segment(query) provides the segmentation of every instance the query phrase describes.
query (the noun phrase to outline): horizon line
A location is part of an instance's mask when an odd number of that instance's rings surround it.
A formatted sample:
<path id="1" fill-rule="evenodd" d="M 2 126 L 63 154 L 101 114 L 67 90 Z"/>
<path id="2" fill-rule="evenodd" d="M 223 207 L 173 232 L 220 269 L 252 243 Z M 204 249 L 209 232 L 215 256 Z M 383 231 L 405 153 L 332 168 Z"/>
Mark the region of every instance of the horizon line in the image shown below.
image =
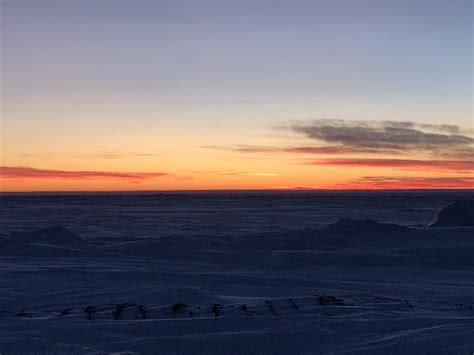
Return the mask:
<path id="1" fill-rule="evenodd" d="M 454 191 L 458 192 L 465 191 L 474 192 L 474 188 L 428 188 L 386 189 L 382 188 L 362 189 L 332 189 L 328 188 L 314 189 L 301 189 L 295 188 L 293 189 L 188 189 L 178 190 L 158 190 L 154 189 L 150 190 L 48 190 L 26 191 L 0 191 L 0 195 L 13 194 L 80 194 L 82 193 L 87 194 L 128 193 L 182 193 L 231 192 L 313 192 L 408 192 L 412 191 L 429 192 L 449 192 Z"/>

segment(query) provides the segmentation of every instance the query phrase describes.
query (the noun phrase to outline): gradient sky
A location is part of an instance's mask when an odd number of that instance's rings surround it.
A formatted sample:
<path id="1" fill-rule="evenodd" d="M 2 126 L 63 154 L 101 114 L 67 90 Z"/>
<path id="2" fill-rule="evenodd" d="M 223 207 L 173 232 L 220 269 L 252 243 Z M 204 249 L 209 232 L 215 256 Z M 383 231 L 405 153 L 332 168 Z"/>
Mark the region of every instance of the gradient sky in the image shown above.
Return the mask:
<path id="1" fill-rule="evenodd" d="M 362 188 L 473 188 L 472 49 L 472 2 L 468 0 L 401 0 L 261 1 L 257 0 L 183 1 L 145 1 L 81 0 L 57 1 L 1 0 L 1 16 L 2 152 L 0 173 L 2 191 L 69 190 Z"/>

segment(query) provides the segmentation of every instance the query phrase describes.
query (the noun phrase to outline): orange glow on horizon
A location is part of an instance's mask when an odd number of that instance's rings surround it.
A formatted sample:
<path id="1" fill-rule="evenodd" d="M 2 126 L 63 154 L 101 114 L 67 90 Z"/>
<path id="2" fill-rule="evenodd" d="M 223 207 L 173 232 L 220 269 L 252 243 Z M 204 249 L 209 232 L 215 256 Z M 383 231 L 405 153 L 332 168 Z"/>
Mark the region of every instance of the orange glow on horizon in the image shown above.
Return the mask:
<path id="1" fill-rule="evenodd" d="M 393 189 L 397 190 L 416 189 L 474 189 L 474 179 L 471 175 L 463 174 L 444 175 L 437 172 L 422 177 L 415 175 L 400 175 L 400 171 L 387 169 L 367 169 L 322 167 L 308 171 L 308 167 L 297 166 L 298 173 L 281 169 L 277 172 L 263 171 L 257 172 L 247 171 L 198 171 L 179 174 L 164 172 L 143 172 L 71 170 L 36 169 L 23 167 L 0 167 L 1 186 L 0 190 L 4 192 L 65 191 L 135 191 L 208 190 L 376 190 Z"/>

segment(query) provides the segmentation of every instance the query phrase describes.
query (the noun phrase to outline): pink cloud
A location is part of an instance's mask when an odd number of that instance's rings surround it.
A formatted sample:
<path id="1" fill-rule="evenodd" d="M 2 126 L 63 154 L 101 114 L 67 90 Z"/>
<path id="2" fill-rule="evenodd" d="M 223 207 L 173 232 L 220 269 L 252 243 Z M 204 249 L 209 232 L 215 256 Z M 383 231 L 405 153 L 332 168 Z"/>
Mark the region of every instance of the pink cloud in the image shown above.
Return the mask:
<path id="1" fill-rule="evenodd" d="M 306 163 L 307 165 L 324 166 L 360 167 L 390 168 L 434 170 L 447 170 L 470 171 L 474 169 L 474 161 L 468 160 L 421 160 L 399 159 L 321 159 Z"/>
<path id="2" fill-rule="evenodd" d="M 358 179 L 336 184 L 326 185 L 300 186 L 274 186 L 273 189 L 294 190 L 367 190 L 381 190 L 388 189 L 399 190 L 422 189 L 465 189 L 469 190 L 474 188 L 474 178 L 470 177 L 412 177 L 390 176 L 366 176 Z"/>
<path id="3" fill-rule="evenodd" d="M 466 189 L 472 189 L 474 186 L 474 178 L 468 177 L 413 177 L 365 176 L 349 184 L 353 187 L 364 188 L 391 189 L 424 189 L 428 188 L 433 189 L 453 188 Z"/>
<path id="4" fill-rule="evenodd" d="M 39 169 L 27 167 L 0 167 L 0 176 L 11 179 L 61 179 L 82 180 L 103 179 L 140 180 L 163 177 L 172 177 L 176 178 L 174 175 L 162 172 L 121 172 L 99 171 L 73 171 L 59 170 Z"/>

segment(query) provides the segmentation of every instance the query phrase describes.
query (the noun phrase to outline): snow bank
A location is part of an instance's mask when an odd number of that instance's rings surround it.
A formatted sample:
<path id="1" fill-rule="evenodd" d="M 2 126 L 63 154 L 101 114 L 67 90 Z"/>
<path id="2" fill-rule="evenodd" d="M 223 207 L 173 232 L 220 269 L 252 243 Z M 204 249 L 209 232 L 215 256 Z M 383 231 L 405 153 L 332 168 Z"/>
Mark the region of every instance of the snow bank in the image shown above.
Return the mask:
<path id="1" fill-rule="evenodd" d="M 431 227 L 454 226 L 474 226 L 474 201 L 472 198 L 471 200 L 457 201 L 445 207 L 438 211 L 433 220 L 429 226 Z"/>

